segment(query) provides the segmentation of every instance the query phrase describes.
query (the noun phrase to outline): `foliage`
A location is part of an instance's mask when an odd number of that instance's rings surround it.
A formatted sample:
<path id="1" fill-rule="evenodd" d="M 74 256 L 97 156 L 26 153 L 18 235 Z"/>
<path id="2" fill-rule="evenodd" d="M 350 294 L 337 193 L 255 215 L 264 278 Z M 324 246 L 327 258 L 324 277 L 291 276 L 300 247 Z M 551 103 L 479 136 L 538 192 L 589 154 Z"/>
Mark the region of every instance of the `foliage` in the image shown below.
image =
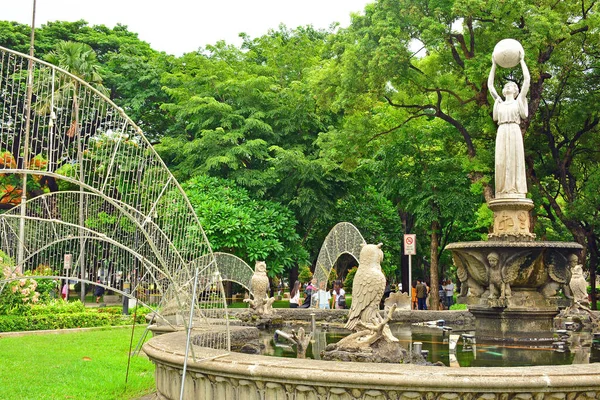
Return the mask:
<path id="1" fill-rule="evenodd" d="M 466 304 L 462 304 L 456 303 L 452 305 L 451 304 L 450 310 L 467 310 L 467 306 Z"/>
<path id="2" fill-rule="evenodd" d="M 266 261 L 268 274 L 271 278 L 279 274 L 298 263 L 306 263 L 307 254 L 300 244 L 300 239 L 295 230 L 296 222 L 292 213 L 285 207 L 275 202 L 253 199 L 246 190 L 238 187 L 231 181 L 199 175 L 186 182 L 182 185 L 205 231 L 213 250 L 234 254 L 253 266 L 256 261 Z"/>
<path id="3" fill-rule="evenodd" d="M 298 279 L 302 284 L 310 282 L 312 279 L 313 275 L 308 265 L 303 265 L 299 267 Z"/>
<path id="4" fill-rule="evenodd" d="M 331 268 L 328 278 L 327 285 L 328 287 L 332 287 L 335 280 L 336 281 L 338 279 L 338 275 L 335 269 L 336 268 Z"/>
<path id="5" fill-rule="evenodd" d="M 111 97 L 159 144 L 156 148 L 177 178 L 185 180 L 200 173 L 226 179 L 248 190 L 248 198 L 275 201 L 293 213 L 296 246 L 294 259 L 275 263 L 289 268 L 315 256 L 329 228 L 341 220 L 353 222 L 370 242 L 384 242 L 386 276 L 400 263 L 400 233 L 417 233 L 420 264 L 427 263 L 448 276 L 449 254 L 443 250 L 448 242 L 485 239 L 493 215 L 484 203 L 493 198 L 494 126 L 487 80 L 493 46 L 502 38 L 513 37 L 523 44 L 532 78 L 528 117 L 523 123 L 529 192 L 536 206 L 532 212 L 535 234 L 546 240 L 575 240 L 584 246 L 592 282 L 600 265 L 599 157 L 600 119 L 597 108 L 600 84 L 598 72 L 599 23 L 597 3 L 541 0 L 537 2 L 468 0 L 376 0 L 355 16 L 347 29 L 319 31 L 307 26 L 289 30 L 284 26 L 253 39 L 244 34 L 242 49 L 220 42 L 178 58 L 156 52 L 124 27 L 89 26 L 83 21 L 50 23 L 37 29 L 36 55 L 45 56 L 62 40 L 86 43 L 94 50 Z M 212 234 L 218 249 L 259 254 L 247 243 L 238 243 L 250 233 L 232 224 Z M 28 47 L 28 26 L 3 21 L 0 25 L 0 44 L 26 52 Z M 10 207 L 20 201 L 19 177 L 0 177 L 0 208 Z M 497 74 L 497 84 L 522 80 L 521 72 L 501 69 Z M 33 180 L 28 196 L 50 188 Z M 311 257 L 298 256 L 303 246 L 310 251 Z M 246 215 L 238 215 L 240 222 L 248 222 Z"/>
<path id="6" fill-rule="evenodd" d="M 103 81 L 99 72 L 100 66 L 95 52 L 89 45 L 82 43 L 78 43 L 70 41 L 59 41 L 53 50 L 45 56 L 46 61 L 59 67 L 91 84 L 99 85 Z"/>
<path id="7" fill-rule="evenodd" d="M 36 280 L 27 278 L 12 267 L 7 266 L 3 268 L 3 274 L 2 278 L 10 281 L 5 285 L 3 290 L 0 294 L 0 315 L 15 315 L 24 314 L 28 312 L 32 304 L 37 303 L 40 298 L 40 293 L 36 291 L 38 285 Z"/>
<path id="8" fill-rule="evenodd" d="M 412 233 L 426 232 L 432 239 L 419 245 L 430 248 L 430 258 L 436 258 L 452 232 L 463 234 L 463 240 L 486 233 L 467 229 L 473 221 L 454 218 L 453 213 L 471 213 L 476 203 L 493 198 L 492 176 L 495 127 L 492 121 L 487 79 L 493 46 L 502 38 L 511 37 L 523 43 L 532 77 L 529 106 L 530 117 L 524 121 L 530 191 L 540 208 L 535 217 L 550 220 L 543 225 L 554 227 L 563 224 L 580 243 L 588 245 L 593 270 L 597 264 L 599 243 L 594 217 L 593 190 L 587 191 L 586 182 L 596 176 L 598 124 L 597 99 L 597 53 L 593 50 L 599 38 L 594 33 L 598 28 L 597 7 L 592 4 L 581 7 L 572 2 L 496 2 L 474 1 L 380 0 L 367 6 L 364 15 L 355 15 L 351 27 L 336 35 L 334 47 L 339 57 L 327 66 L 321 82 L 324 91 L 335 95 L 325 98 L 323 106 L 345 110 L 343 126 L 331 129 L 319 138 L 325 151 L 349 169 L 359 168 L 374 159 L 394 168 L 378 170 L 391 172 L 386 180 L 397 185 L 388 194 L 401 211 L 416 219 Z M 502 70 L 498 85 L 510 80 L 521 82 L 520 71 Z M 574 217 L 573 209 L 587 210 L 586 223 Z M 583 207 L 572 207 L 580 201 Z M 465 177 L 473 186 L 465 185 Z"/>
<path id="9" fill-rule="evenodd" d="M 22 314 L 0 315 L 0 332 L 26 331 L 76 328 L 108 326 L 128 325 L 133 323 L 133 312 L 128 315 L 123 315 L 120 307 L 112 307 L 92 309 L 87 308 L 79 301 L 65 303 L 63 300 L 53 300 L 46 305 L 32 306 L 28 313 Z M 145 316 L 150 310 L 141 308 L 137 311 L 136 318 L 136 323 L 145 323 Z"/>
<path id="10" fill-rule="evenodd" d="M 349 270 L 343 283 L 344 289 L 347 293 L 352 293 L 352 289 L 354 277 L 358 269 L 358 267 L 354 267 Z"/>
<path id="11" fill-rule="evenodd" d="M 304 239 L 318 219 L 324 217 L 335 204 L 336 199 L 345 193 L 346 173 L 336 163 L 321 155 L 315 141 L 320 133 L 339 120 L 340 114 L 318 108 L 318 96 L 312 89 L 312 74 L 318 72 L 322 58 L 333 56 L 324 49 L 330 33 L 307 27 L 290 30 L 282 26 L 255 40 L 245 36 L 243 48 L 239 49 L 220 42 L 202 52 L 188 53 L 174 63 L 171 71 L 163 76 L 164 88 L 172 100 L 161 107 L 175 121 L 155 148 L 178 179 L 184 180 L 197 174 L 206 174 L 229 179 L 249 190 L 253 197 L 265 197 L 279 202 L 293 211 L 298 222 L 297 231 Z"/>
<path id="12" fill-rule="evenodd" d="M 86 309 L 84 304 L 80 300 L 75 301 L 67 302 L 61 299 L 54 299 L 45 303 L 33 305 L 30 310 L 28 314 L 31 315 L 45 315 L 64 314 L 83 313 Z"/>
<path id="13" fill-rule="evenodd" d="M 45 279 L 41 278 L 36 279 L 37 284 L 36 291 L 40 294 L 39 299 L 42 303 L 46 302 L 52 299 L 56 296 L 57 292 L 57 283 L 54 279 L 50 278 Z M 44 264 L 40 264 L 34 270 L 25 272 L 24 276 L 50 276 L 55 275 L 53 270 L 49 266 Z"/>
<path id="14" fill-rule="evenodd" d="M 14 261 L 4 252 L 1 249 L 0 251 L 0 268 L 4 269 L 5 267 L 9 267 L 12 265 L 14 265 Z"/>

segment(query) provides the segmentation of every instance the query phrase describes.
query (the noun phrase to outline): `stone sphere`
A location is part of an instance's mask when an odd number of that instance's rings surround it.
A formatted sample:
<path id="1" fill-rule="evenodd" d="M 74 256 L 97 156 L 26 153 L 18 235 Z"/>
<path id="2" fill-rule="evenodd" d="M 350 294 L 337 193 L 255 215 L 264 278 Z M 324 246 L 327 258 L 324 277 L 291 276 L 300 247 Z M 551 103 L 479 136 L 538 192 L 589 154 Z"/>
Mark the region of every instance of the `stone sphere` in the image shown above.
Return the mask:
<path id="1" fill-rule="evenodd" d="M 517 41 L 513 39 L 503 39 L 497 43 L 493 51 L 493 59 L 495 63 L 504 68 L 511 68 L 516 66 L 520 63 L 521 54 L 525 55 L 524 54 L 524 50 L 521 44 Z"/>

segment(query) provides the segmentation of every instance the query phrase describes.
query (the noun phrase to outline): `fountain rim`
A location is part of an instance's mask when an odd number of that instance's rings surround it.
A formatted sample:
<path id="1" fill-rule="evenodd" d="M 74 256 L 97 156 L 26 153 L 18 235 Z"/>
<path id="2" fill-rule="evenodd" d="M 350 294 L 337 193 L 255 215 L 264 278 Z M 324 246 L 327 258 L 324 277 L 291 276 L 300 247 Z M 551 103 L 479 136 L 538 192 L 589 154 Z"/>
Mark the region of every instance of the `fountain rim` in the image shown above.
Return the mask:
<path id="1" fill-rule="evenodd" d="M 424 375 L 436 376 L 439 382 L 426 385 L 429 389 L 456 389 L 476 391 L 478 386 L 485 384 L 487 390 L 506 389 L 506 380 L 497 384 L 490 383 L 490 378 L 502 376 L 518 386 L 518 391 L 548 389 L 548 377 L 552 382 L 552 387 L 563 390 L 574 384 L 569 379 L 575 379 L 577 388 L 600 388 L 600 377 L 597 373 L 598 364 L 557 365 L 506 367 L 479 367 L 459 368 L 424 366 L 409 364 L 397 364 L 345 362 L 305 359 L 299 365 L 297 359 L 282 358 L 212 349 L 194 345 L 199 361 L 187 360 L 192 369 L 200 368 L 203 373 L 214 373 L 218 371 L 229 376 L 235 375 L 239 378 L 254 376 L 269 377 L 277 381 L 288 379 L 302 370 L 300 381 L 310 376 L 312 381 L 319 372 L 328 371 L 329 377 L 313 383 L 332 384 L 334 374 L 338 385 L 350 385 L 354 387 L 367 384 L 381 387 L 412 387 L 422 381 Z M 150 359 L 173 366 L 183 364 L 184 354 L 183 340 L 185 332 L 175 332 L 153 338 L 144 345 L 143 349 Z M 377 376 L 376 383 L 364 375 Z"/>
<path id="2" fill-rule="evenodd" d="M 456 250 L 478 248 L 494 249 L 507 248 L 535 248 L 542 249 L 546 248 L 559 249 L 565 249 L 582 250 L 584 247 L 580 244 L 576 242 L 544 241 L 509 241 L 491 240 L 489 241 L 481 241 L 459 242 L 450 243 L 446 247 L 447 250 Z"/>

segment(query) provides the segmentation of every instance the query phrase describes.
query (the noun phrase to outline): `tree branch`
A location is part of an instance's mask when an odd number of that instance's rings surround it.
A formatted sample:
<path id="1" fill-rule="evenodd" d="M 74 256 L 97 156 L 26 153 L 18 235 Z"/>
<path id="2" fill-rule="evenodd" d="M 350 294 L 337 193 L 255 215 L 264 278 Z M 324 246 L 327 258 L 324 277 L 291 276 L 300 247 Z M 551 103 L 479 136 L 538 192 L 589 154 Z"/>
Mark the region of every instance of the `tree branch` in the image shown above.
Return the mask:
<path id="1" fill-rule="evenodd" d="M 427 114 L 422 113 L 420 114 L 416 114 L 410 117 L 400 124 L 392 128 L 382 132 L 376 134 L 369 139 L 368 138 L 367 143 L 369 143 L 379 137 L 383 136 L 392 132 L 400 128 L 410 121 L 421 117 L 427 116 Z"/>
<path id="2" fill-rule="evenodd" d="M 456 49 L 452 40 L 452 37 L 448 37 L 446 41 L 450 48 L 453 57 L 456 63 L 463 69 L 464 69 L 464 62 L 461 58 Z"/>

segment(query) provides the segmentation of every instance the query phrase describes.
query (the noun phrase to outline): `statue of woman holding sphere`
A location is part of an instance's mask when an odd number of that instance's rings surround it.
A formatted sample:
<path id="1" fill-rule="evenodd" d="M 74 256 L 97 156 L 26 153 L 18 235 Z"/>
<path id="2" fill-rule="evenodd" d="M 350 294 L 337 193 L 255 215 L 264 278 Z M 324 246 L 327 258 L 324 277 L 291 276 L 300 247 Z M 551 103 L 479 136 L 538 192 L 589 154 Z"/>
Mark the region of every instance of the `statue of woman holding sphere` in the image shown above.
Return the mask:
<path id="1" fill-rule="evenodd" d="M 530 74 L 524 60 L 524 51 L 520 43 L 512 39 L 504 39 L 497 44 L 492 56 L 492 65 L 488 80 L 488 86 L 491 94 L 494 99 L 493 118 L 498 124 L 495 153 L 495 188 L 496 198 L 525 198 L 527 193 L 526 172 L 523 139 L 520 127 L 521 120 L 528 117 L 528 106 L 526 96 L 529 90 L 530 82 Z M 504 100 L 499 96 L 494 86 L 495 74 L 497 65 L 507 68 L 513 67 L 520 63 L 524 77 L 521 92 L 515 82 L 509 81 L 502 90 Z"/>

